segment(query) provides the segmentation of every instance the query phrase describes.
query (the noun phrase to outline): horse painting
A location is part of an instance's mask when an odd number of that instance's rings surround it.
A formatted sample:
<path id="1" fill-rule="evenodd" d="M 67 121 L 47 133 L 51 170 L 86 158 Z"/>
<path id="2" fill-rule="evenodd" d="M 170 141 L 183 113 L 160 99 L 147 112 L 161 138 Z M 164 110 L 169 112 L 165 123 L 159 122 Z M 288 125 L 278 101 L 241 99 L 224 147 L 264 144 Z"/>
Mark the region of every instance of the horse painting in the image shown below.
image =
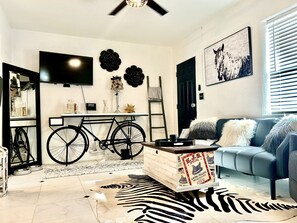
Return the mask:
<path id="1" fill-rule="evenodd" d="M 222 44 L 222 46 L 217 49 L 213 49 L 213 51 L 215 55 L 215 68 L 217 72 L 218 76 L 217 76 L 219 81 L 226 81 L 242 77 L 251 75 L 251 59 L 249 55 L 245 56 L 234 56 L 229 53 L 224 51 L 224 44 Z"/>

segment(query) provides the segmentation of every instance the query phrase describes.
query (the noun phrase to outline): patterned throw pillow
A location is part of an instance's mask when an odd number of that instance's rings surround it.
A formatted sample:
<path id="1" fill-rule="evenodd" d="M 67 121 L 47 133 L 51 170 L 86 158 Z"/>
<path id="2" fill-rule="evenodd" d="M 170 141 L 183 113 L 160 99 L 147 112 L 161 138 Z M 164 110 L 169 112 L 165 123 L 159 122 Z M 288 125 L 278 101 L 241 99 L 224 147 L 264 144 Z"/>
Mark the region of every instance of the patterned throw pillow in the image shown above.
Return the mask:
<path id="1" fill-rule="evenodd" d="M 288 133 L 293 131 L 297 131 L 297 115 L 287 115 L 289 116 L 284 116 L 280 121 L 275 124 L 269 133 L 266 137 L 262 146 L 261 147 L 274 155 L 276 154 L 276 150 L 278 147 L 282 142 Z"/>
<path id="2" fill-rule="evenodd" d="M 190 125 L 188 138 L 191 139 L 216 139 L 216 123 L 218 119 L 218 118 L 213 117 L 215 118 L 202 119 L 200 120 L 196 119 L 192 121 Z"/>
<path id="3" fill-rule="evenodd" d="M 218 142 L 216 144 L 224 147 L 237 146 L 249 146 L 250 142 L 254 135 L 256 127 L 257 124 L 255 120 L 248 119 L 244 119 L 242 120 L 230 120 L 224 124 L 223 130 L 222 131 L 222 135 Z"/>

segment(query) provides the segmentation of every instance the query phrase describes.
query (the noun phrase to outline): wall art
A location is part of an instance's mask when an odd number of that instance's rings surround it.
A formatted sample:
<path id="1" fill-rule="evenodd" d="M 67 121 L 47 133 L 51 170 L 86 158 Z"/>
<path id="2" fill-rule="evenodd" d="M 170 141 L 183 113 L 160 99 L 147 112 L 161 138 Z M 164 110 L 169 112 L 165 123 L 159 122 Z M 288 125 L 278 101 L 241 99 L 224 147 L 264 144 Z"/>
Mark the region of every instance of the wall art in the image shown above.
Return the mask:
<path id="1" fill-rule="evenodd" d="M 112 49 L 108 49 L 101 52 L 100 55 L 99 59 L 100 65 L 101 67 L 109 72 L 111 72 L 119 69 L 120 63 L 121 65 L 121 60 L 118 53 L 113 51 Z"/>
<path id="2" fill-rule="evenodd" d="M 124 75 L 124 79 L 126 80 L 128 84 L 134 87 L 136 87 L 143 84 L 144 77 L 145 77 L 143 73 L 142 69 L 134 65 L 131 65 L 133 66 L 127 68 L 126 71 L 126 73 Z"/>
<path id="3" fill-rule="evenodd" d="M 206 86 L 220 83 L 252 75 L 252 65 L 251 42 L 251 31 L 250 27 L 247 27 L 223 39 L 208 47 L 204 49 L 205 75 L 205 82 Z"/>

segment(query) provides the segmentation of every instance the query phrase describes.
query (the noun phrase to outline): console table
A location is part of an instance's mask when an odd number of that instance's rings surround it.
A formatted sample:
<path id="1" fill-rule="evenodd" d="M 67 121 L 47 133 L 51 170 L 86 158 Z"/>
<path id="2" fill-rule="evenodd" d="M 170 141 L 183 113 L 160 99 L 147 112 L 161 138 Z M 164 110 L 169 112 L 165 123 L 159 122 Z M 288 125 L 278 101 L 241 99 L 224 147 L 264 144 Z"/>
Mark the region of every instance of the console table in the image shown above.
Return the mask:
<path id="1" fill-rule="evenodd" d="M 148 113 L 122 113 L 118 112 L 120 113 L 65 113 L 60 116 L 65 117 L 131 117 L 144 116 L 148 116 Z"/>
<path id="2" fill-rule="evenodd" d="M 155 146 L 155 143 L 146 143 L 144 143 L 144 173 L 158 181 L 174 191 L 179 192 L 188 191 L 211 187 L 218 186 L 218 182 L 216 182 L 216 178 L 214 162 L 214 152 L 219 146 L 192 145 L 194 146 L 161 147 Z"/>
<path id="3" fill-rule="evenodd" d="M 136 117 L 144 116 L 148 116 L 148 113 L 65 113 L 58 117 L 49 117 L 49 125 L 50 127 L 55 126 L 63 126 L 64 124 L 64 118 L 80 118 L 87 119 L 94 124 L 94 122 L 98 121 L 97 119 L 96 121 L 96 118 L 100 118 L 101 119 L 99 121 L 104 121 L 101 118 L 103 118 L 109 120 L 116 117 L 121 118 L 128 119 L 132 121 L 134 121 Z"/>

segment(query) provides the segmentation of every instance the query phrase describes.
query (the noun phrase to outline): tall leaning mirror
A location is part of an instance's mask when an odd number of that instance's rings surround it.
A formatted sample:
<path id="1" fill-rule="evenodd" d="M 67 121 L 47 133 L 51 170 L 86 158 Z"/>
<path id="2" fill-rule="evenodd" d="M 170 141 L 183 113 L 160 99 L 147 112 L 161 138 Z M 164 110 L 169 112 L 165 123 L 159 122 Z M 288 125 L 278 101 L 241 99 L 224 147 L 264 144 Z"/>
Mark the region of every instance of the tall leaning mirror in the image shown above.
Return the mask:
<path id="1" fill-rule="evenodd" d="M 9 157 L 8 161 L 9 169 L 9 173 L 19 174 L 20 175 L 28 173 L 34 168 L 38 169 L 42 162 L 41 157 L 41 139 L 40 116 L 40 88 L 39 73 L 15 66 L 9 64 L 3 63 L 3 109 L 2 116 L 3 124 L 3 146 L 9 149 Z"/>

